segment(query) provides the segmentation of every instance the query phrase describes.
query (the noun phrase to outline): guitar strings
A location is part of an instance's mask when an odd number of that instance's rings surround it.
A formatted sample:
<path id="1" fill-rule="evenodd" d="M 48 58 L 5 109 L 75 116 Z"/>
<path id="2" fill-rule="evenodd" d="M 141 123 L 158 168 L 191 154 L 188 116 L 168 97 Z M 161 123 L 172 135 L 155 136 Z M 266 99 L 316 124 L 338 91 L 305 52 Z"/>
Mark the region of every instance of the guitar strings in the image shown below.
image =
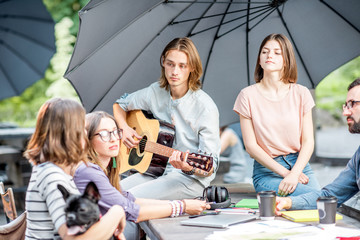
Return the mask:
<path id="1" fill-rule="evenodd" d="M 151 147 L 157 152 L 163 153 L 159 155 L 171 156 L 171 155 L 175 150 L 166 146 L 160 146 L 156 144 L 151 145 Z M 196 154 L 191 154 L 188 156 L 191 156 L 197 160 L 201 162 L 202 163 L 199 163 L 195 162 L 195 166 L 196 165 L 202 169 L 205 169 L 205 165 L 208 165 L 203 163 L 208 161 L 203 159 L 201 159 L 203 158 L 195 155 Z M 139 144 L 140 152 L 144 152 L 145 151 L 145 147 L 147 143 L 147 141 L 143 140 L 141 140 Z"/>

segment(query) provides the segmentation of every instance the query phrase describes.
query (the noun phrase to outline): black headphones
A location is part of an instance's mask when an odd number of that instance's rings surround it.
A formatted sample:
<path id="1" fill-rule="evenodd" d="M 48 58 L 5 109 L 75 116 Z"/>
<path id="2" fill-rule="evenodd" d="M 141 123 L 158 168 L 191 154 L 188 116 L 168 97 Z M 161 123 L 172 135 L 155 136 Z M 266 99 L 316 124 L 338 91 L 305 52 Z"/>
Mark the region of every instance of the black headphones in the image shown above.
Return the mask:
<path id="1" fill-rule="evenodd" d="M 225 208 L 229 207 L 231 205 L 231 201 L 227 188 L 222 186 L 210 186 L 206 188 L 205 188 L 203 192 L 203 198 L 209 202 L 216 202 L 209 205 L 212 207 L 209 209 L 213 210 L 216 209 Z"/>

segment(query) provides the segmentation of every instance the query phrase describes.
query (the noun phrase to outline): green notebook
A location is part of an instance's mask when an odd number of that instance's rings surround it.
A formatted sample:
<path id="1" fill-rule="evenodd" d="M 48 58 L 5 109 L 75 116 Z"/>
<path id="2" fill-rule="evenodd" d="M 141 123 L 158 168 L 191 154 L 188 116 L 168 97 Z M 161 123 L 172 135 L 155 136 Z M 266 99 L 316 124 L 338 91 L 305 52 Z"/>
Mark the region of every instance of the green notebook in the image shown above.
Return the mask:
<path id="1" fill-rule="evenodd" d="M 234 207 L 242 208 L 246 208 L 257 209 L 259 208 L 257 199 L 242 199 L 242 200 L 237 203 L 236 203 Z"/>

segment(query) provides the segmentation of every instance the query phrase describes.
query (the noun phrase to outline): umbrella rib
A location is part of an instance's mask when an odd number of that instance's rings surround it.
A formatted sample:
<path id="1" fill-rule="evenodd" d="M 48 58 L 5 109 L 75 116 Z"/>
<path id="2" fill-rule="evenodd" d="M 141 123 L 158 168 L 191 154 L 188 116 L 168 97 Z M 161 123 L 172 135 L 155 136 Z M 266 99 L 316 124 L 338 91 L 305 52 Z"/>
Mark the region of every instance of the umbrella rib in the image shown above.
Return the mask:
<path id="1" fill-rule="evenodd" d="M 196 0 L 196 3 L 202 3 L 200 4 L 207 3 L 224 4 L 229 4 L 227 3 L 236 4 L 246 4 L 249 2 L 234 2 L 230 0 L 231 1 L 205 1 L 197 2 Z M 185 1 L 187 0 L 181 1 L 172 0 L 170 1 L 165 1 L 168 3 L 194 3 L 194 1 Z M 268 2 L 267 1 L 261 2 L 262 1 L 258 2 L 254 2 L 252 3 L 259 4 L 264 4 L 264 3 L 268 4 Z"/>
<path id="2" fill-rule="evenodd" d="M 11 33 L 20 37 L 28 40 L 38 45 L 43 46 L 48 49 L 52 51 L 55 50 L 52 46 L 46 43 L 42 42 L 39 41 L 24 34 L 20 32 L 15 31 L 11 29 L 2 27 L 0 25 L 0 31 Z"/>
<path id="3" fill-rule="evenodd" d="M 232 22 L 240 19 L 246 17 L 246 15 L 239 17 L 222 23 L 208 28 L 202 30 L 194 33 L 191 35 L 194 35 L 199 34 L 212 29 Z M 265 9 L 271 9 L 271 7 L 266 7 L 262 9 L 254 12 L 250 14 L 254 14 L 260 12 L 264 10 L 267 10 L 264 12 L 270 11 Z M 242 23 L 242 24 L 238 26 L 219 36 L 220 37 L 239 27 L 240 27 L 246 23 Z M 252 20 L 265 13 L 262 13 L 257 16 L 254 18 L 250 20 Z M 224 17 L 226 15 L 225 13 Z"/>
<path id="4" fill-rule="evenodd" d="M 123 73 L 118 76 L 114 82 L 107 90 L 91 110 L 90 112 L 94 111 L 99 104 L 104 98 L 106 94 L 107 93 L 113 88 L 119 78 L 123 77 L 122 76 L 126 71 L 132 64 L 142 53 L 148 46 L 151 42 L 153 42 L 155 38 L 163 32 L 170 23 L 179 16 L 190 7 L 193 3 L 192 1 L 192 4 L 191 4 L 178 13 L 169 23 L 169 24 L 165 25 L 163 29 L 160 30 L 158 34 L 153 37 L 149 42 L 137 55 L 128 65 L 124 70 Z M 167 1 L 164 1 L 164 2 L 160 4 L 167 4 Z M 158 4 L 157 3 L 154 7 L 158 6 Z"/>
<path id="5" fill-rule="evenodd" d="M 187 22 L 192 21 L 204 19 L 209 18 L 221 16 L 225 15 L 223 14 L 225 13 L 221 13 L 219 14 L 215 14 L 206 16 L 202 16 L 198 18 L 187 19 L 185 20 L 173 22 L 172 24 L 178 24 Z M 247 10 L 245 9 L 240 9 L 242 10 L 231 11 L 225 14 L 230 14 L 242 12 Z M 252 9 L 263 8 L 263 6 L 260 6 L 256 7 L 252 8 Z"/>
<path id="6" fill-rule="evenodd" d="M 17 19 L 30 20 L 42 22 L 47 23 L 53 24 L 54 23 L 53 20 L 44 18 L 37 17 L 31 16 L 16 15 L 6 14 L 0 14 L 0 18 L 8 18 Z"/>
<path id="7" fill-rule="evenodd" d="M 359 33 L 360 33 L 360 30 L 347 19 L 341 14 L 332 7 L 327 3 L 323 0 L 320 0 L 320 2 L 324 4 L 326 6 L 341 18 L 353 28 Z"/>
<path id="8" fill-rule="evenodd" d="M 208 65 L 210 59 L 212 54 L 212 50 L 216 39 L 218 39 L 218 34 L 220 27 L 223 24 L 220 24 L 218 27 L 217 31 L 216 32 L 210 48 L 209 54 L 205 65 L 204 72 L 202 80 L 202 85 L 203 85 L 205 80 L 206 72 Z M 225 11 L 225 13 L 222 17 L 221 21 L 219 22 L 222 23 L 230 7 L 231 3 L 230 2 Z"/>
<path id="9" fill-rule="evenodd" d="M 20 89 L 19 91 L 15 85 L 14 85 L 12 80 L 10 81 L 8 81 L 8 82 L 14 90 L 17 95 L 19 95 L 21 93 Z M 10 79 L 10 77 L 5 69 L 1 63 L 0 64 L 0 68 L 3 73 L 4 74 L 6 79 Z"/>
<path id="10" fill-rule="evenodd" d="M 290 32 L 284 19 L 283 18 L 282 14 L 277 7 L 277 11 L 284 26 L 287 32 L 288 33 L 290 38 L 293 43 L 295 49 L 299 56 L 299 58 L 304 67 L 305 71 L 308 76 L 313 89 L 315 88 L 315 86 L 314 82 L 311 77 L 306 65 L 302 57 L 302 56 L 299 51 L 297 45 L 292 36 L 291 32 Z"/>
<path id="11" fill-rule="evenodd" d="M 247 69 L 247 75 L 248 85 L 250 85 L 250 74 L 249 57 L 249 30 L 250 32 L 249 25 L 249 15 L 250 7 L 251 3 L 249 1 L 247 9 L 246 31 L 246 53 Z"/>
<path id="12" fill-rule="evenodd" d="M 190 30 L 187 36 L 190 37 L 192 36 L 191 32 L 192 32 L 199 22 L 200 22 L 201 18 L 200 17 Z M 202 13 L 202 16 L 204 16 L 214 4 L 212 4 L 214 3 L 210 4 L 208 8 Z M 205 66 L 205 70 L 206 70 L 209 59 L 211 54 L 209 50 L 209 54 L 206 61 Z M 203 71 L 204 73 L 202 77 L 202 84 L 205 76 L 205 72 L 207 71 Z M 224 14 L 221 15 L 224 16 Z M 211 48 L 212 50 L 212 47 Z"/>
<path id="13" fill-rule="evenodd" d="M 210 4 L 207 9 L 203 12 L 200 18 L 195 21 L 197 21 L 192 27 L 189 32 L 188 31 L 187 37 L 191 37 L 192 35 L 191 33 L 200 21 L 202 16 L 203 18 L 204 16 L 209 10 L 213 5 L 214 4 Z"/>
<path id="14" fill-rule="evenodd" d="M 267 14 L 261 19 L 250 28 L 249 31 L 250 31 L 259 24 L 270 15 L 277 9 L 273 9 L 272 11 Z"/>
<path id="15" fill-rule="evenodd" d="M 253 28 L 261 22 L 268 16 L 275 11 L 273 9 L 271 12 L 266 15 L 250 29 L 249 26 L 249 19 L 247 20 L 246 33 L 246 49 L 247 65 L 247 73 L 248 81 L 248 85 L 250 85 L 250 73 L 249 56 L 249 49 L 248 44 L 249 46 L 249 41 L 248 36 L 249 38 L 249 33 L 252 29 Z"/>
<path id="16" fill-rule="evenodd" d="M 40 71 L 29 61 L 22 55 L 12 47 L 6 43 L 2 40 L 0 40 L 0 46 L 1 44 L 3 45 L 8 49 L 15 55 L 21 59 L 32 69 L 41 77 L 42 75 L 41 71 Z"/>
<path id="17" fill-rule="evenodd" d="M 270 13 L 265 16 L 262 20 L 272 13 L 272 12 L 276 10 L 274 8 L 273 10 L 270 6 L 268 9 L 267 7 L 267 10 L 258 15 L 254 17 L 249 20 L 251 23 L 251 21 L 256 19 L 257 18 L 270 11 L 271 11 Z M 229 33 L 246 24 L 246 23 L 247 22 L 243 23 L 231 29 L 226 32 L 222 33 L 224 34 L 219 35 L 219 38 L 224 36 L 225 35 Z M 252 29 L 251 27 L 250 31 Z"/>

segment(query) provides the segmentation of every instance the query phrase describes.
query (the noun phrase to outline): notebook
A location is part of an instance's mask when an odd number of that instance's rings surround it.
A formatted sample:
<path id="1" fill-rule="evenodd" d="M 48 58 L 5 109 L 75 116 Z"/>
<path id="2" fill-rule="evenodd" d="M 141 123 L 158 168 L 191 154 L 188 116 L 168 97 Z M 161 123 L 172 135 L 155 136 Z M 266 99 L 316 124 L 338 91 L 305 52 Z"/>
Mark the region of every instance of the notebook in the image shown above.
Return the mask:
<path id="1" fill-rule="evenodd" d="M 234 207 L 243 208 L 248 208 L 257 209 L 259 208 L 257 199 L 243 199 L 234 205 L 236 206 Z"/>
<path id="2" fill-rule="evenodd" d="M 256 215 L 250 214 L 252 215 L 244 215 L 236 214 L 232 215 L 226 214 L 221 214 L 221 213 L 217 215 L 208 215 L 195 218 L 189 218 L 188 220 L 184 220 L 180 222 L 182 225 L 197 226 L 207 227 L 222 228 L 226 228 L 234 224 L 246 222 L 254 220 L 256 220 Z"/>
<path id="3" fill-rule="evenodd" d="M 281 216 L 289 220 L 296 222 L 315 222 L 319 221 L 319 219 L 318 210 L 314 209 L 316 210 L 300 210 L 288 211 L 282 212 Z M 336 220 L 340 220 L 343 218 L 340 214 L 336 214 Z"/>

